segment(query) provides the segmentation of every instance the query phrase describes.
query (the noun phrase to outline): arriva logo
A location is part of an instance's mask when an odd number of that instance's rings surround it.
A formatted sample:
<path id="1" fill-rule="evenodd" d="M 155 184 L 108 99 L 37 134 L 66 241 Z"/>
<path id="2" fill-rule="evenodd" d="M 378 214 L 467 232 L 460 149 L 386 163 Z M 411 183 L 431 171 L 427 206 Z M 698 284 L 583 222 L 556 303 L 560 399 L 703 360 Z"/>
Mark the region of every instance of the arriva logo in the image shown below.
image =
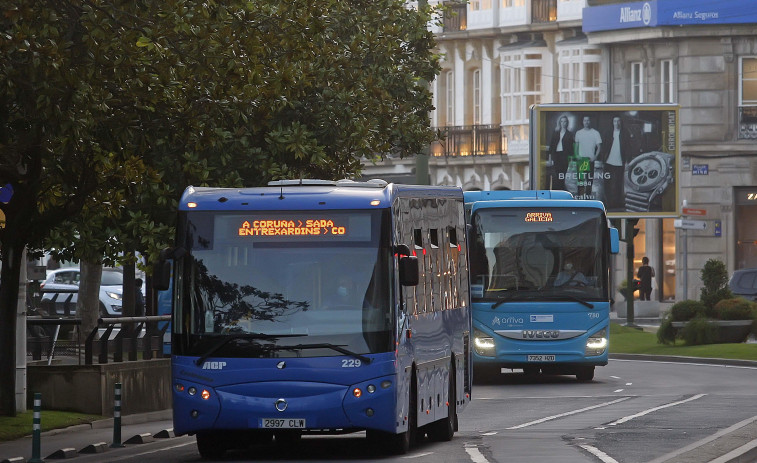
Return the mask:
<path id="1" fill-rule="evenodd" d="M 504 319 L 503 318 L 503 323 L 508 324 L 521 324 L 525 323 L 523 318 L 510 316 Z"/>
<path id="2" fill-rule="evenodd" d="M 522 337 L 525 339 L 552 339 L 557 338 L 561 335 L 559 330 L 522 330 Z"/>
<path id="3" fill-rule="evenodd" d="M 222 362 L 215 361 L 211 362 L 205 362 L 203 365 L 202 369 L 205 370 L 220 370 L 224 368 L 227 364 L 226 362 Z"/>

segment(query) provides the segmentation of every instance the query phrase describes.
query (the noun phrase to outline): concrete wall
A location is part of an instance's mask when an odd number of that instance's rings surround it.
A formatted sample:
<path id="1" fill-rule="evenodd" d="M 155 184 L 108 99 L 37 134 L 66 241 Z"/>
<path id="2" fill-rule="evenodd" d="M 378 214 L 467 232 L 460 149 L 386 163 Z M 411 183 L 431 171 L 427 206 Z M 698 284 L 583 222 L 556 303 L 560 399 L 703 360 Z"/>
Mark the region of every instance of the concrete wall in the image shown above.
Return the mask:
<path id="1" fill-rule="evenodd" d="M 27 375 L 28 405 L 31 410 L 34 393 L 42 393 L 42 409 L 55 410 L 63 410 L 107 416 L 113 416 L 114 398 L 114 387 L 117 382 L 122 383 L 122 415 L 170 409 L 172 405 L 171 398 L 171 386 L 170 359 L 156 359 L 144 361 L 88 365 L 29 365 Z"/>

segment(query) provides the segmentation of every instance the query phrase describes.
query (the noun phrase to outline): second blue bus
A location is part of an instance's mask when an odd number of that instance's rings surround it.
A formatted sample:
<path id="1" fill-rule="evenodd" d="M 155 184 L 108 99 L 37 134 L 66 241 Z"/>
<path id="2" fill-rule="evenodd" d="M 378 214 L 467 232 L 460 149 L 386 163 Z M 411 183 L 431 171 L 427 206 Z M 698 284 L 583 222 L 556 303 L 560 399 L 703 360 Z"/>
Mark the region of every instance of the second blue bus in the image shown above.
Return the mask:
<path id="1" fill-rule="evenodd" d="M 527 374 L 573 374 L 581 381 L 593 380 L 595 367 L 608 364 L 610 297 L 610 256 L 618 252 L 619 240 L 617 229 L 610 226 L 602 202 L 574 199 L 570 193 L 561 191 L 518 191 L 465 191 L 466 212 L 470 225 L 470 267 L 474 338 L 474 375 L 485 378 L 501 372 L 502 368 L 521 369 Z"/>

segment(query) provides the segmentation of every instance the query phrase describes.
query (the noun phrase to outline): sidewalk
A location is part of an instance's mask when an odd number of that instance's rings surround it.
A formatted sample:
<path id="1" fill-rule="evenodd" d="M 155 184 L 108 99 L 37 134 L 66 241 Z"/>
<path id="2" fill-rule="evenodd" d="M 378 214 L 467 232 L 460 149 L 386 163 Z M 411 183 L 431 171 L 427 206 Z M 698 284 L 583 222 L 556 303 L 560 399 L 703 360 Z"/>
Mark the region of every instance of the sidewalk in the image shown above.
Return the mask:
<path id="1" fill-rule="evenodd" d="M 64 449 L 74 449 L 75 455 L 82 450 L 89 447 L 95 450 L 98 445 L 104 443 L 108 446 L 114 441 L 114 419 L 110 418 L 93 422 L 89 424 L 84 424 L 42 432 L 40 442 L 40 457 L 44 460 L 58 451 L 62 455 Z M 122 416 L 121 421 L 121 442 L 124 443 L 131 438 L 144 439 L 148 433 L 152 438 L 168 438 L 173 437 L 172 410 Z M 32 455 L 32 439 L 30 435 L 12 441 L 0 442 L 0 462 L 18 463 L 28 461 Z M 41 414 L 41 419 L 44 424 L 44 409 Z"/>

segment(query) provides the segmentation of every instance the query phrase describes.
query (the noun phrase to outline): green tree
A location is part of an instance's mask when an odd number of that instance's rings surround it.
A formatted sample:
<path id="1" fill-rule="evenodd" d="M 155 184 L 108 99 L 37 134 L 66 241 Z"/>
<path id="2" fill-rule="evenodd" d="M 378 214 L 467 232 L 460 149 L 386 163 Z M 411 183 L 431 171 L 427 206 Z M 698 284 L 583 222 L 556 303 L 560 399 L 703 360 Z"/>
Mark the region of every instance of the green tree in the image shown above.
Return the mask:
<path id="1" fill-rule="evenodd" d="M 25 248 L 40 249 L 52 245 L 71 256 L 99 263 L 130 247 L 150 255 L 170 241 L 176 199 L 186 185 L 255 186 L 272 179 L 305 177 L 340 178 L 358 174 L 361 158 L 390 153 L 401 156 L 419 152 L 434 137 L 429 128 L 430 93 L 425 83 L 433 80 L 439 65 L 433 53 L 433 35 L 426 28 L 431 11 L 405 8 L 404 1 L 272 0 L 249 1 L 133 0 L 41 0 L 29 3 L 0 0 L 0 155 L 0 182 L 12 185 L 15 195 L 0 207 L 8 219 L 0 234 L 3 263 L 0 290 L 0 414 L 14 414 L 15 316 L 21 254 Z"/>
<path id="2" fill-rule="evenodd" d="M 701 275 L 703 286 L 701 290 L 700 300 L 707 308 L 708 316 L 718 301 L 733 298 L 733 294 L 728 286 L 728 273 L 725 264 L 721 261 L 717 259 L 708 259 L 701 271 Z"/>

